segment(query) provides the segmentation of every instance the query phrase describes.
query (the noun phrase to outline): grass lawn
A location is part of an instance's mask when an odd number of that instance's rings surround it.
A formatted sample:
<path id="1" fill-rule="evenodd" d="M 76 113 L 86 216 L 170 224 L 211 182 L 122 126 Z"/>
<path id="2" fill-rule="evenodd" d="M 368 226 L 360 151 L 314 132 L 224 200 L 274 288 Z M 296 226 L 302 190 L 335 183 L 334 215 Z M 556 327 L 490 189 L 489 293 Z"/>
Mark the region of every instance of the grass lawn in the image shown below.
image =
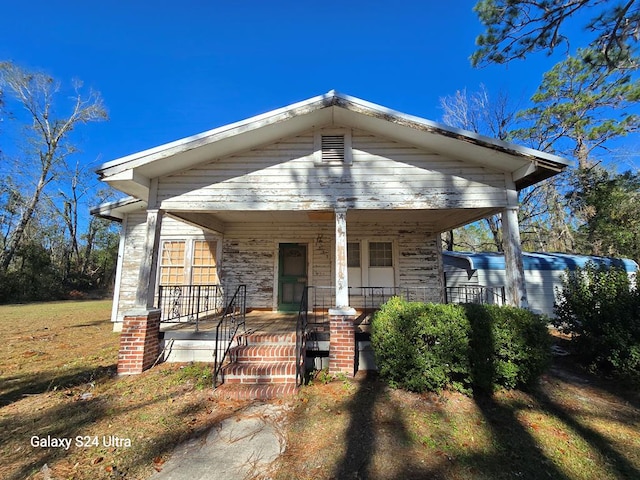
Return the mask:
<path id="1" fill-rule="evenodd" d="M 534 392 L 500 392 L 489 398 L 470 398 L 454 393 L 417 395 L 387 388 L 374 376 L 359 375 L 354 379 L 329 379 L 320 374 L 291 401 L 293 409 L 284 433 L 288 440 L 287 450 L 267 474 L 274 479 L 507 479 L 607 479 L 640 478 L 640 395 L 612 383 L 598 380 L 575 370 L 567 359 L 555 364 Z M 145 479 L 162 466 L 173 446 L 190 436 L 202 433 L 245 406 L 239 402 L 222 402 L 211 397 L 209 366 L 164 364 L 138 376 L 114 377 L 119 335 L 110 331 L 110 301 L 81 301 L 0 307 L 0 341 L 3 345 L 0 360 L 0 479 Z M 70 448 L 32 446 L 32 437 L 71 439 Z"/>

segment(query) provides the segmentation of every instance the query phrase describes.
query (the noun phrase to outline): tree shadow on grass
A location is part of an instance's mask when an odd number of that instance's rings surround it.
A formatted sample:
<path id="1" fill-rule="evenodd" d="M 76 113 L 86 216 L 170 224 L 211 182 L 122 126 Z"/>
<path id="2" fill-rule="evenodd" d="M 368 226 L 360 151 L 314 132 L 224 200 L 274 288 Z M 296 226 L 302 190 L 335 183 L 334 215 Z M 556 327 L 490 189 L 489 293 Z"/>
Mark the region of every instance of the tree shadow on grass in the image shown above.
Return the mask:
<path id="1" fill-rule="evenodd" d="M 471 332 L 469 352 L 473 385 L 475 385 L 474 400 L 490 430 L 493 440 L 494 455 L 475 458 L 476 465 L 492 478 L 515 478 L 534 479 L 547 478 L 561 480 L 569 478 L 544 453 L 540 445 L 517 417 L 518 410 L 526 405 L 510 405 L 496 401 L 492 391 L 497 377 L 496 366 L 499 356 L 499 347 L 494 336 L 494 319 L 486 310 L 474 305 L 466 305 L 470 321 Z"/>
<path id="2" fill-rule="evenodd" d="M 7 406 L 29 395 L 35 395 L 67 388 L 71 388 L 91 382 L 99 381 L 114 376 L 116 371 L 116 364 L 111 365 L 87 368 L 79 367 L 67 370 L 62 374 L 58 371 L 52 370 L 41 373 L 35 374 L 16 375 L 8 377 L 1 377 L 0 396 L 0 408 Z"/>
<path id="3" fill-rule="evenodd" d="M 345 440 L 347 444 L 345 453 L 336 470 L 335 477 L 340 479 L 353 478 L 365 479 L 370 478 L 370 470 L 376 444 L 376 435 L 374 417 L 374 409 L 381 392 L 375 381 L 376 374 L 367 371 L 359 374 L 358 390 L 347 406 L 350 415 L 350 419 Z"/>
<path id="4" fill-rule="evenodd" d="M 0 477 L 4 480 L 21 480 L 41 470 L 44 464 L 53 465 L 83 448 L 76 445 L 76 436 L 97 435 L 99 445 L 90 445 L 87 449 L 88 454 L 82 457 L 84 463 L 78 466 L 81 470 L 83 478 L 113 478 L 106 468 L 110 466 L 108 458 L 116 455 L 118 449 L 103 448 L 102 436 L 114 435 L 131 440 L 131 448 L 124 448 L 115 460 L 119 464 L 112 469 L 126 475 L 129 468 L 153 465 L 154 459 L 172 451 L 173 447 L 188 438 L 201 435 L 225 418 L 234 414 L 236 410 L 227 410 L 219 415 L 213 415 L 203 424 L 191 426 L 194 415 L 201 410 L 201 402 L 194 400 L 172 414 L 172 420 L 179 421 L 180 429 L 164 429 L 162 433 L 146 438 L 130 432 L 123 437 L 124 432 L 130 431 L 130 426 L 117 424 L 119 416 L 129 416 L 135 412 L 142 416 L 149 407 L 170 403 L 175 393 L 168 392 L 148 400 L 138 401 L 134 404 L 127 404 L 124 398 L 118 401 L 112 397 L 99 396 L 85 400 L 75 398 L 61 399 L 56 406 L 45 409 L 39 409 L 28 415 L 16 416 L 6 416 L 0 420 L 0 451 L 5 454 L 0 469 Z M 32 436 L 71 439 L 71 446 L 69 450 L 57 447 L 40 447 L 31 445 Z M 113 417 L 114 424 L 106 431 L 94 432 L 96 423 Z M 30 464 L 21 464 L 22 456 L 30 457 Z M 18 465 L 10 472 L 7 465 Z M 159 418 L 149 418 L 149 422 L 158 422 Z"/>
<path id="5" fill-rule="evenodd" d="M 640 470 L 635 466 L 613 445 L 611 440 L 601 433 L 590 427 L 580 420 L 581 412 L 573 408 L 569 409 L 554 399 L 548 389 L 563 383 L 568 383 L 583 389 L 588 388 L 591 393 L 597 396 L 601 394 L 614 396 L 620 402 L 620 406 L 626 404 L 635 409 L 634 413 L 623 412 L 619 409 L 613 412 L 601 411 L 596 415 L 611 421 L 622 421 L 626 423 L 640 423 L 640 416 L 637 412 L 640 408 L 637 395 L 615 388 L 606 388 L 607 381 L 603 391 L 599 385 L 592 384 L 601 382 L 595 378 L 589 379 L 576 372 L 572 373 L 567 372 L 563 367 L 555 367 L 547 374 L 547 378 L 551 380 L 536 390 L 535 396 L 541 406 L 549 415 L 553 415 L 565 425 L 575 432 L 594 450 L 606 458 L 608 469 L 616 474 L 616 478 L 640 478 Z"/>

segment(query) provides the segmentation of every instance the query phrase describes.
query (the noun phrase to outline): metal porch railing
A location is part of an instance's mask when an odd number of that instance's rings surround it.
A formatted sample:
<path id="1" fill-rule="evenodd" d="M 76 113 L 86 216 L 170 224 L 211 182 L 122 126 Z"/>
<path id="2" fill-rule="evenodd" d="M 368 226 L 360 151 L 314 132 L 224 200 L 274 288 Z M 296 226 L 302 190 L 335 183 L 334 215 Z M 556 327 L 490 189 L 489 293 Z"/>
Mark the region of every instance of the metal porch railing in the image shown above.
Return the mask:
<path id="1" fill-rule="evenodd" d="M 505 286 L 497 287 L 491 287 L 475 285 L 462 285 L 464 286 L 448 287 L 445 290 L 445 303 L 465 303 L 486 304 L 503 305 L 506 303 Z"/>
<path id="2" fill-rule="evenodd" d="M 226 306 L 216 327 L 215 334 L 215 341 L 213 354 L 214 358 L 213 385 L 215 389 L 218 385 L 218 381 L 221 370 L 228 353 L 239 330 L 242 326 L 246 334 L 246 285 L 239 285 L 234 294 Z"/>
<path id="3" fill-rule="evenodd" d="M 440 291 L 431 287 L 412 286 L 407 287 L 349 287 L 349 305 L 360 312 L 365 323 L 372 313 L 391 298 L 397 296 L 409 301 L 430 302 L 437 301 L 440 296 Z M 308 332 L 329 332 L 329 321 L 328 310 L 335 306 L 335 287 L 325 286 L 307 286 L 305 290 L 300 312 L 304 314 L 304 320 Z M 446 287 L 445 292 L 445 303 L 476 303 L 505 305 L 505 287 L 462 286 L 460 287 Z"/>
<path id="4" fill-rule="evenodd" d="M 157 305 L 161 310 L 161 322 L 168 323 L 194 323 L 197 332 L 200 320 L 220 313 L 224 305 L 224 291 L 221 285 L 215 284 L 207 284 L 205 285 L 163 285 L 159 286 Z"/>
<path id="5" fill-rule="evenodd" d="M 308 330 L 308 313 L 309 315 L 308 298 L 309 289 L 307 286 L 303 292 L 296 324 L 296 385 L 302 385 L 306 371 L 306 346 Z"/>

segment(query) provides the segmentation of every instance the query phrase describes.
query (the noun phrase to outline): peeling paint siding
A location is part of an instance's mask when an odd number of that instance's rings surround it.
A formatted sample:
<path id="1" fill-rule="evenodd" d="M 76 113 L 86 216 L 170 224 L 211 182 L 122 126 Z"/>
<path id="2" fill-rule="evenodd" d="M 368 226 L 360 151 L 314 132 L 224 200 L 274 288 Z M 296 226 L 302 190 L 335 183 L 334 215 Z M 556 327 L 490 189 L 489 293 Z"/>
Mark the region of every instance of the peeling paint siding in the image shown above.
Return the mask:
<path id="1" fill-rule="evenodd" d="M 121 232 L 124 237 L 124 244 L 123 263 L 116 321 L 122 321 L 125 312 L 132 309 L 136 306 L 136 292 L 138 284 L 138 276 L 145 242 L 147 214 L 143 212 L 128 215 L 126 225 L 126 231 Z M 216 239 L 210 234 L 205 232 L 201 229 L 184 223 L 172 218 L 164 216 L 161 229 L 161 241 L 168 238 L 175 238 L 186 239 L 191 238 Z"/>
<path id="2" fill-rule="evenodd" d="M 219 261 L 221 266 L 220 272 L 222 283 L 231 289 L 240 284 L 247 284 L 247 306 L 254 308 L 273 308 L 279 243 L 298 242 L 308 244 L 310 268 L 308 284 L 320 286 L 333 286 L 335 281 L 333 262 L 335 243 L 335 227 L 333 222 L 311 222 L 302 224 L 293 223 L 230 223 L 222 243 L 222 257 Z M 397 242 L 398 254 L 397 271 L 398 287 L 422 286 L 433 288 L 433 301 L 437 301 L 440 284 L 438 273 L 435 237 L 426 226 L 413 223 L 384 224 L 380 223 L 356 223 L 347 221 L 348 241 L 389 239 Z M 129 215 L 125 237 L 125 250 L 118 313 L 119 321 L 125 312 L 135 306 L 135 296 L 145 231 L 146 214 Z M 162 226 L 161 238 L 199 238 L 206 237 L 201 230 L 165 216 Z"/>
<path id="3" fill-rule="evenodd" d="M 126 230 L 121 233 L 124 235 L 124 246 L 122 272 L 119 299 L 118 312 L 116 317 L 117 321 L 122 321 L 125 312 L 135 307 L 136 293 L 138 282 L 138 278 L 142 254 L 145 242 L 147 213 L 143 213 L 129 214 L 127 217 Z"/>
<path id="4" fill-rule="evenodd" d="M 247 306 L 255 308 L 274 308 L 274 285 L 276 281 L 277 256 L 280 243 L 308 243 L 308 253 L 311 266 L 308 283 L 328 285 L 332 283 L 330 276 L 331 271 L 330 262 L 331 240 L 333 236 L 333 223 L 329 222 L 300 224 L 294 223 L 281 223 L 277 224 L 263 223 L 228 224 L 223 241 L 221 276 L 225 285 L 247 284 Z"/>
<path id="5" fill-rule="evenodd" d="M 278 247 L 279 243 L 299 242 L 308 244 L 311 267 L 308 284 L 319 286 L 334 286 L 335 278 L 333 263 L 335 243 L 333 222 L 301 223 L 278 223 L 228 224 L 223 244 L 221 277 L 226 285 L 247 284 L 247 306 L 255 308 L 274 308 L 274 300 Z M 439 299 L 441 285 L 438 268 L 436 243 L 435 236 L 424 227 L 416 224 L 360 224 L 347 222 L 348 241 L 387 239 L 396 240 L 398 245 L 398 286 L 403 287 L 419 286 L 432 288 L 433 302 Z"/>
<path id="6" fill-rule="evenodd" d="M 289 210 L 298 209 L 319 210 L 332 209 L 339 200 L 348 208 L 373 209 L 401 208 L 406 209 L 500 207 L 506 205 L 504 173 L 493 171 L 361 132 L 355 131 L 353 135 L 353 166 L 327 166 L 314 163 L 312 132 L 241 154 L 216 160 L 187 171 L 159 179 L 158 198 L 165 209 L 216 210 L 223 204 L 225 210 Z"/>

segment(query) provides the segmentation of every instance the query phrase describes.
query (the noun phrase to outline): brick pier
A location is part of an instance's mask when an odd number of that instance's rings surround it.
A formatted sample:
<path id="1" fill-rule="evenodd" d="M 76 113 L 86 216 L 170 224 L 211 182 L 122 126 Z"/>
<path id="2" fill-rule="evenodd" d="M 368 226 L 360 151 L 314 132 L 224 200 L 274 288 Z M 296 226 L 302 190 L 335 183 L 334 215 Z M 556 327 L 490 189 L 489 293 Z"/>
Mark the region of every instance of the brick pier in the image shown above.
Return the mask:
<path id="1" fill-rule="evenodd" d="M 124 316 L 118 357 L 117 374 L 122 375 L 139 374 L 152 366 L 159 354 L 159 331 L 161 311 L 157 309 L 130 312 Z"/>
<path id="2" fill-rule="evenodd" d="M 354 315 L 334 314 L 330 314 L 330 333 L 329 356 L 329 373 L 335 374 L 342 373 L 351 376 L 355 375 L 355 358 L 356 352 Z"/>

